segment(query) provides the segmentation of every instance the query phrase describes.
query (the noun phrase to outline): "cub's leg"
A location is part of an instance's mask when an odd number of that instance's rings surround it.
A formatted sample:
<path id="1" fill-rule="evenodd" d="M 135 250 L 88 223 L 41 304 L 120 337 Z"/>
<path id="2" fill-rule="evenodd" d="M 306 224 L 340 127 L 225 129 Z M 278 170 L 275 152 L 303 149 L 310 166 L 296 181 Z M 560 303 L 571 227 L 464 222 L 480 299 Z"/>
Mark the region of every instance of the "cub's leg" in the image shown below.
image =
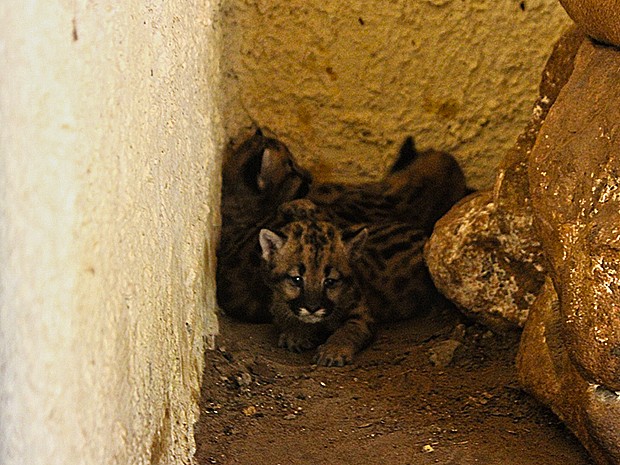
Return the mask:
<path id="1" fill-rule="evenodd" d="M 324 344 L 319 347 L 314 358 L 316 364 L 324 366 L 343 366 L 352 362 L 354 355 L 368 345 L 374 337 L 376 330 L 376 325 L 368 310 L 365 306 L 361 306 L 354 310 L 350 315 L 331 335 Z"/>
<path id="2" fill-rule="evenodd" d="M 287 317 L 280 317 L 274 314 L 274 322 L 279 332 L 278 346 L 286 349 L 290 351 L 300 353 L 304 351 L 312 349 L 318 346 L 325 338 L 318 325 L 303 323 L 295 318 Z"/>

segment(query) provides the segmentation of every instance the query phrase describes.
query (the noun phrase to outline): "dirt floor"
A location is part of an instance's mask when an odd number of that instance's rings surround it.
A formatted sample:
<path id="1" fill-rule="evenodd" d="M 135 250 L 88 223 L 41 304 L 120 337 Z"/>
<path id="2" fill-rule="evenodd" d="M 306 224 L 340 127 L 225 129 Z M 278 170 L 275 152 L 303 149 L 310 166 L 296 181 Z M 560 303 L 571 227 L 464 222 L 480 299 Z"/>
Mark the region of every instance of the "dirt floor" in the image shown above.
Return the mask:
<path id="1" fill-rule="evenodd" d="M 586 453 L 574 437 L 555 416 L 518 388 L 514 365 L 519 334 L 495 335 L 483 327 L 463 320 L 459 313 L 446 306 L 415 320 L 383 327 L 374 343 L 357 357 L 353 365 L 342 368 L 324 368 L 311 365 L 311 354 L 292 354 L 276 347 L 276 334 L 271 326 L 244 324 L 221 317 L 221 331 L 216 350 L 207 352 L 200 421 L 196 426 L 197 460 L 198 464 L 291 465 L 406 465 L 446 464 L 529 465 L 593 465 Z"/>

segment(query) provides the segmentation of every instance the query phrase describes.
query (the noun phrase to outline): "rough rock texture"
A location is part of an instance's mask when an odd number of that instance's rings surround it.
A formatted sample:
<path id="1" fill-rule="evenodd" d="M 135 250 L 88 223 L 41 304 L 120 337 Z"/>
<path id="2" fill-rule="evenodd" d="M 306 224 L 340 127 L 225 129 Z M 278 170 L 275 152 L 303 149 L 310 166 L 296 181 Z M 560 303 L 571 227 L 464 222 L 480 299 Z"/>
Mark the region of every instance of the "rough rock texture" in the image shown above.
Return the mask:
<path id="1" fill-rule="evenodd" d="M 620 51 L 586 41 L 580 50 L 574 74 L 548 116 L 532 155 L 530 173 L 536 221 L 549 263 L 554 283 L 560 297 L 564 331 L 572 358 L 593 382 L 603 384 L 615 390 L 620 390 L 620 275 L 620 134 L 617 129 L 620 118 Z"/>
<path id="2" fill-rule="evenodd" d="M 549 279 L 531 311 L 521 343 L 518 364 L 521 383 L 530 392 L 553 409 L 576 434 L 600 464 L 620 464 L 620 301 L 618 272 L 620 268 L 620 134 L 617 129 L 620 118 L 620 50 L 586 41 L 582 45 L 576 58 L 574 72 L 547 116 L 531 155 L 529 174 L 535 221 L 549 265 Z"/>
<path id="3" fill-rule="evenodd" d="M 598 385 L 587 382 L 573 363 L 565 349 L 562 332 L 562 326 L 559 302 L 552 281 L 548 279 L 532 308 L 521 338 L 519 353 L 517 359 L 517 366 L 520 384 L 542 402 L 550 407 L 576 434 L 600 465 L 617 465 L 620 461 L 620 429 L 617 424 L 620 417 L 620 398 L 617 393 Z"/>
<path id="4" fill-rule="evenodd" d="M 589 35 L 595 39 L 605 43 L 620 46 L 620 0 L 560 0 L 560 2 L 566 10 L 571 18 Z"/>
<path id="5" fill-rule="evenodd" d="M 413 134 L 420 149 L 434 148 L 454 153 L 465 170 L 470 185 L 479 189 L 492 185 L 498 163 L 529 118 L 529 108 L 536 95 L 537 74 L 547 58 L 551 46 L 571 22 L 557 0 L 498 1 L 486 0 L 396 0 L 380 3 L 370 0 L 240 0 L 223 5 L 222 90 L 225 98 L 223 115 L 228 135 L 240 133 L 240 123 L 249 126 L 253 120 L 278 135 L 306 168 L 320 175 L 321 180 L 364 180 L 380 178 L 389 165 L 404 137 Z"/>
<path id="6" fill-rule="evenodd" d="M 216 333 L 215 265 L 220 189 L 219 174 L 223 135 L 217 120 L 217 84 L 220 73 L 217 36 L 214 24 L 219 1 L 118 2 L 114 0 L 62 2 L 32 1 L 0 4 L 0 387 L 0 465 L 124 464 L 191 465 L 194 446 L 192 430 L 198 416 L 198 400 L 206 340 Z"/>
<path id="7" fill-rule="evenodd" d="M 426 259 L 434 281 L 438 288 L 468 315 L 497 330 L 523 326 L 531 306 L 545 278 L 544 262 L 539 241 L 534 232 L 527 172 L 527 160 L 541 125 L 548 111 L 570 74 L 575 54 L 584 37 L 576 28 L 571 28 L 557 43 L 543 73 L 539 95 L 529 123 L 501 164 L 493 191 L 488 191 L 473 195 L 456 206 L 438 222 L 426 248 Z"/>
<path id="8" fill-rule="evenodd" d="M 531 229 L 531 217 L 515 216 L 503 218 L 501 226 L 498 220 L 498 212 L 491 190 L 470 196 L 455 207 L 436 224 L 435 231 L 426 246 L 425 257 L 435 283 L 439 290 L 469 316 L 498 331 L 503 331 L 524 325 L 528 309 L 534 300 L 544 277 L 538 242 L 531 242 L 527 234 L 520 233 Z M 502 227 L 509 228 L 504 233 Z"/>

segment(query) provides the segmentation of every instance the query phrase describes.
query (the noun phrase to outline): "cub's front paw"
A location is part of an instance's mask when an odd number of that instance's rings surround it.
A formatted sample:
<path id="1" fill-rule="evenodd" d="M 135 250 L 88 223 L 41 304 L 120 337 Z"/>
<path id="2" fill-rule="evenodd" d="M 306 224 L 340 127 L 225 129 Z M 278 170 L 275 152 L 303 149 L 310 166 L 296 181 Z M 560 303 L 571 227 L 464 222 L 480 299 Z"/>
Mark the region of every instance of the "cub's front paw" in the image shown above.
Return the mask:
<path id="1" fill-rule="evenodd" d="M 332 367 L 336 366 L 339 367 L 343 366 L 352 362 L 354 354 L 354 352 L 352 348 L 344 346 L 332 345 L 326 343 L 319 347 L 313 361 L 318 365 Z"/>
<path id="2" fill-rule="evenodd" d="M 300 353 L 304 351 L 312 349 L 317 346 L 317 341 L 313 338 L 310 337 L 292 333 L 282 332 L 279 337 L 278 346 L 282 348 L 285 348 L 290 351 Z"/>

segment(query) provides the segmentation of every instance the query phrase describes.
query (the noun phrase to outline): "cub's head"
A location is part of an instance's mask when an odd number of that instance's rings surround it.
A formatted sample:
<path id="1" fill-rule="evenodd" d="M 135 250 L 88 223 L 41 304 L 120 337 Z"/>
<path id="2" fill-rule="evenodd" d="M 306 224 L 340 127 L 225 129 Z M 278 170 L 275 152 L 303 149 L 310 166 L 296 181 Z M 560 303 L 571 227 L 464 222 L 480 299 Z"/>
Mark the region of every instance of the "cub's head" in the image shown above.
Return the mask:
<path id="1" fill-rule="evenodd" d="M 329 222 L 302 220 L 291 222 L 277 232 L 266 229 L 260 231 L 259 239 L 274 300 L 284 304 L 293 315 L 304 323 L 319 323 L 358 298 L 351 264 L 358 256 L 367 238 L 367 230 L 363 229 L 350 239 L 343 239 L 342 232 Z"/>
<path id="2" fill-rule="evenodd" d="M 254 135 L 245 141 L 235 149 L 231 149 L 226 153 L 223 164 L 223 190 L 224 194 L 242 193 L 246 195 L 251 195 L 262 201 L 277 205 L 283 202 L 305 196 L 312 180 L 309 172 L 299 166 L 286 146 L 279 140 L 265 136 L 258 128 Z"/>

